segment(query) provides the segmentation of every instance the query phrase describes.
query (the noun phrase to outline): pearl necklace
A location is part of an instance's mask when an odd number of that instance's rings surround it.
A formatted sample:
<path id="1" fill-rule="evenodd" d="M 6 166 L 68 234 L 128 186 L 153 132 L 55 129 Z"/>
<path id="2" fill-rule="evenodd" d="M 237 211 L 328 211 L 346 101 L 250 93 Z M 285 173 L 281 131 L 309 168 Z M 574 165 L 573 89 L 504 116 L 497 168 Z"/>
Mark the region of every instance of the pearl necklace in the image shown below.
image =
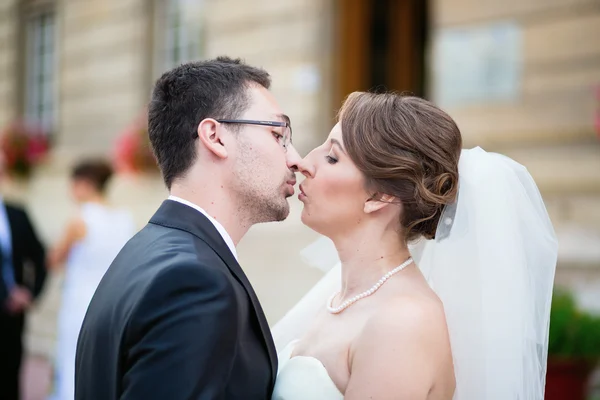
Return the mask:
<path id="1" fill-rule="evenodd" d="M 412 256 L 408 258 L 408 259 L 399 266 L 395 268 L 387 273 L 374 285 L 369 289 L 357 295 L 352 298 L 347 300 L 337 307 L 333 307 L 333 301 L 340 292 L 334 293 L 330 298 L 327 304 L 327 309 L 330 313 L 335 314 L 340 313 L 351 305 L 360 300 L 373 294 L 391 277 L 402 270 L 413 262 Z"/>

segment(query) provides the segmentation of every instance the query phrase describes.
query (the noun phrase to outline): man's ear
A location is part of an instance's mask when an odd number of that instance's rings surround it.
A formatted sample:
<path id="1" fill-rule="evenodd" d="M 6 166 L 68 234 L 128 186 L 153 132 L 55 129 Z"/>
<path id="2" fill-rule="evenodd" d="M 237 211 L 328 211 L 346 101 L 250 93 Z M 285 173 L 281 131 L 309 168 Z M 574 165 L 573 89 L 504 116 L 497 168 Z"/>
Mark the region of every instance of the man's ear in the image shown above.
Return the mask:
<path id="1" fill-rule="evenodd" d="M 393 203 L 397 199 L 393 196 L 385 194 L 376 193 L 365 201 L 364 208 L 364 213 L 372 213 L 376 211 L 380 210 L 389 205 Z"/>
<path id="2" fill-rule="evenodd" d="M 227 158 L 227 151 L 222 141 L 224 133 L 226 134 L 224 127 L 217 121 L 211 118 L 206 118 L 200 122 L 197 128 L 197 134 L 199 139 L 206 149 L 217 157 L 222 159 Z"/>

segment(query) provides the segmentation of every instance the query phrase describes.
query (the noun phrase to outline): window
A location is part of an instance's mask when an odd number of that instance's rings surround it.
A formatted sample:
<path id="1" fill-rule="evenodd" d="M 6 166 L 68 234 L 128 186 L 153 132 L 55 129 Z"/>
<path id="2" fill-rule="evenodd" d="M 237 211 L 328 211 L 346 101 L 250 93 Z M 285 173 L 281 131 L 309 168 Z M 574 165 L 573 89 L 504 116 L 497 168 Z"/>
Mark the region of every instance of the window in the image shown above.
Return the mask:
<path id="1" fill-rule="evenodd" d="M 159 20 L 157 24 L 157 38 L 156 43 L 158 47 L 158 57 L 157 62 L 159 73 L 185 62 L 201 59 L 204 52 L 203 45 L 203 38 L 201 0 L 162 0 L 159 5 L 158 10 Z"/>
<path id="2" fill-rule="evenodd" d="M 56 37 L 54 12 L 50 10 L 44 10 L 27 16 L 25 29 L 26 49 L 25 63 L 26 67 L 25 86 L 25 117 L 27 121 L 39 124 L 49 133 L 54 130 L 57 110 L 56 91 Z"/>

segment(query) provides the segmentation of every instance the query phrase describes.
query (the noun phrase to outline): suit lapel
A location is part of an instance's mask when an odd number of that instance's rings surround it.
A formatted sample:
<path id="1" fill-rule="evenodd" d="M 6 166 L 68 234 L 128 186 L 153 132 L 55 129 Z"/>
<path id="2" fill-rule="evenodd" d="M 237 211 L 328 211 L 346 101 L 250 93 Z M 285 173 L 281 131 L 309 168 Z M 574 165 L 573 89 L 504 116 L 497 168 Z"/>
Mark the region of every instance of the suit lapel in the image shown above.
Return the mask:
<path id="1" fill-rule="evenodd" d="M 233 275 L 245 289 L 253 306 L 261 331 L 270 361 L 272 373 L 272 387 L 274 384 L 277 373 L 277 355 L 269 326 L 259 301 L 253 289 L 244 272 L 222 237 L 210 220 L 198 211 L 186 205 L 170 200 L 165 200 L 161 206 L 149 222 L 186 231 L 197 237 L 209 245 L 224 262 Z"/>
<path id="2" fill-rule="evenodd" d="M 246 290 L 253 306 L 260 326 L 269 357 L 272 370 L 273 379 L 272 383 L 274 386 L 274 380 L 277 374 L 277 356 L 275 347 L 268 323 L 261 305 L 251 285 L 241 267 L 224 242 L 220 244 L 220 248 L 215 250 L 227 265 L 231 271 Z"/>

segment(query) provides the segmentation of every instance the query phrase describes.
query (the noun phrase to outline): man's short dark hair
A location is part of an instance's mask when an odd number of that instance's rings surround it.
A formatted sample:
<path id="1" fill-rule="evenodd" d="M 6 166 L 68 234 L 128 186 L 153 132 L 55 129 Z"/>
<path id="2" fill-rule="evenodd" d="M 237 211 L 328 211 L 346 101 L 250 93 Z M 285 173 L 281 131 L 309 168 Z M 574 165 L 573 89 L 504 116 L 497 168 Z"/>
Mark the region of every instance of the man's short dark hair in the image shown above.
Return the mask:
<path id="1" fill-rule="evenodd" d="M 226 119 L 236 119 L 248 108 L 249 98 L 247 90 L 250 84 L 258 84 L 268 89 L 270 85 L 270 76 L 265 70 L 247 65 L 242 60 L 225 57 L 219 57 L 212 60 L 186 63 L 164 73 L 156 82 L 148 109 L 148 129 L 150 141 L 162 173 L 165 184 L 170 189 L 174 179 L 183 175 L 191 166 L 196 159 L 195 143 L 199 123 L 205 118 Z"/>

